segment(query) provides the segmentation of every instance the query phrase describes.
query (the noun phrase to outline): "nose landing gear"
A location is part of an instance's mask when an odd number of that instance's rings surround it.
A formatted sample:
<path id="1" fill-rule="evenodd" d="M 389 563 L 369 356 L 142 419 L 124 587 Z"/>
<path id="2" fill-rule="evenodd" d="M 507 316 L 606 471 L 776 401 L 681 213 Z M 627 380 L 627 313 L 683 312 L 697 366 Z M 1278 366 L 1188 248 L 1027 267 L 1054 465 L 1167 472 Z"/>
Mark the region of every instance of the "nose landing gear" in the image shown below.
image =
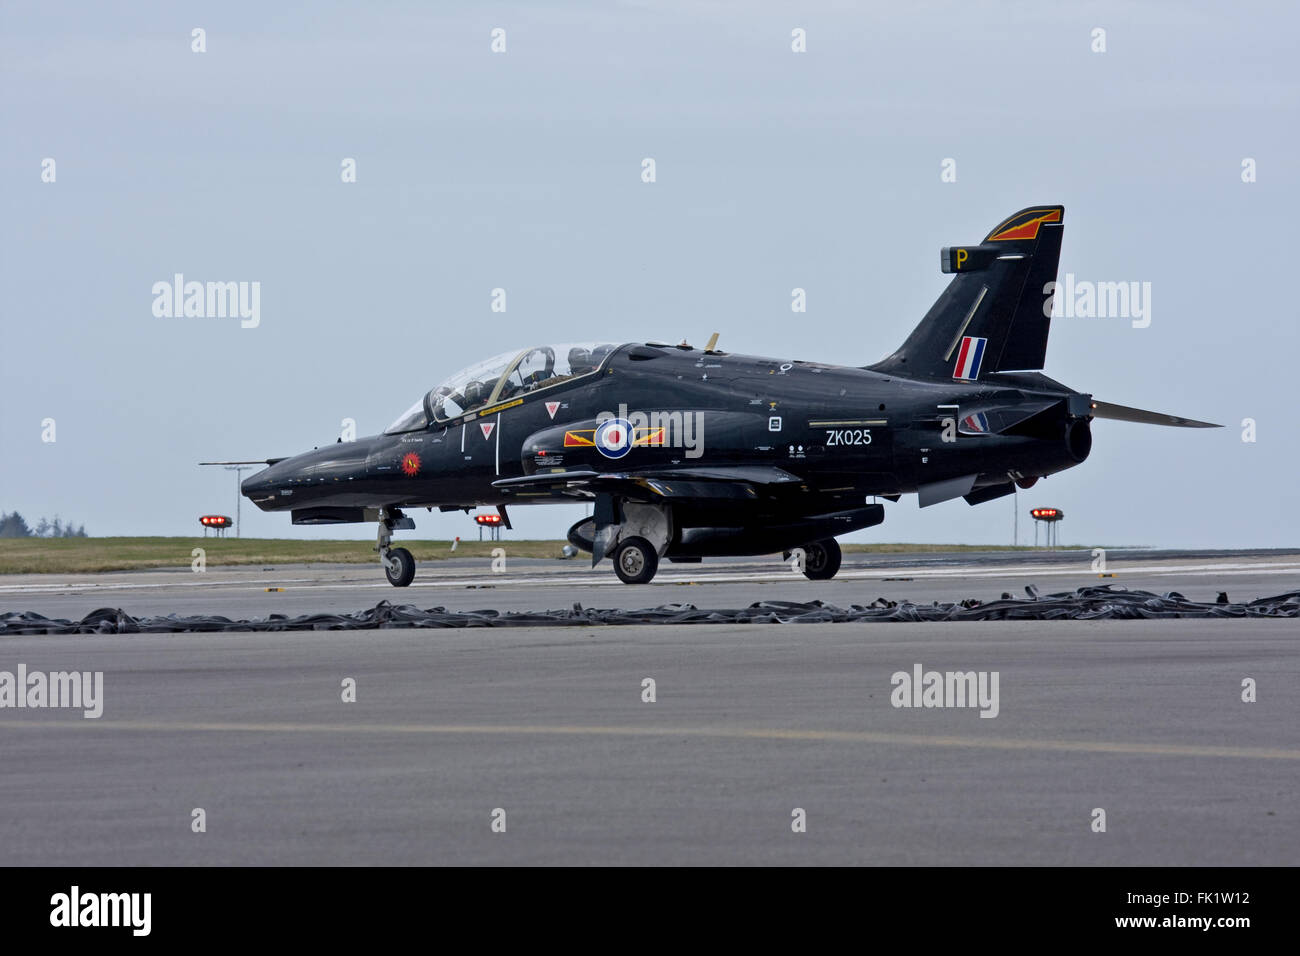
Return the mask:
<path id="1" fill-rule="evenodd" d="M 389 583 L 396 587 L 406 587 L 413 581 L 416 567 L 414 559 L 409 550 L 402 548 L 390 548 L 393 530 L 413 530 L 415 526 L 413 519 L 404 515 L 399 508 L 380 509 L 380 517 L 376 548 Z"/>

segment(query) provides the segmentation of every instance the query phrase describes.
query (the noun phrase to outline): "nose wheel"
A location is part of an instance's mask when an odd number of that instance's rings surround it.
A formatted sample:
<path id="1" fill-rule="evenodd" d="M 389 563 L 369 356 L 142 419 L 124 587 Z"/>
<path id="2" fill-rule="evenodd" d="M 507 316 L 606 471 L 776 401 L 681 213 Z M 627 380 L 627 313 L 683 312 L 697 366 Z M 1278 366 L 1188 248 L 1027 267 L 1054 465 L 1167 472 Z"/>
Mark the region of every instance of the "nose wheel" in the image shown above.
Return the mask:
<path id="1" fill-rule="evenodd" d="M 389 583 L 396 587 L 406 587 L 411 583 L 415 575 L 415 561 L 409 550 L 400 547 L 389 550 L 387 559 L 384 563 L 385 572 Z"/>
<path id="2" fill-rule="evenodd" d="M 399 509 L 381 509 L 376 548 L 389 583 L 396 587 L 406 587 L 411 583 L 415 575 L 416 564 L 412 555 L 406 548 L 390 548 L 393 530 L 414 530 L 414 520 L 404 515 Z"/>

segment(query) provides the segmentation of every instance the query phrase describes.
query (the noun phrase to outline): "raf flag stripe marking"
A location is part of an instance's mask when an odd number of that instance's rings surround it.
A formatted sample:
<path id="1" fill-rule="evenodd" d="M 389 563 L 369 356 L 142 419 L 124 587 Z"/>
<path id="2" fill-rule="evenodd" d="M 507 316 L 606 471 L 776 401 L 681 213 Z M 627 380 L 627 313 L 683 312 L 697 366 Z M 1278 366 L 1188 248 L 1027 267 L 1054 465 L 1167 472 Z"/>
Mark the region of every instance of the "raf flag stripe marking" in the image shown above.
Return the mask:
<path id="1" fill-rule="evenodd" d="M 960 380 L 974 380 L 978 378 L 987 339 L 967 336 L 962 339 L 953 378 Z"/>

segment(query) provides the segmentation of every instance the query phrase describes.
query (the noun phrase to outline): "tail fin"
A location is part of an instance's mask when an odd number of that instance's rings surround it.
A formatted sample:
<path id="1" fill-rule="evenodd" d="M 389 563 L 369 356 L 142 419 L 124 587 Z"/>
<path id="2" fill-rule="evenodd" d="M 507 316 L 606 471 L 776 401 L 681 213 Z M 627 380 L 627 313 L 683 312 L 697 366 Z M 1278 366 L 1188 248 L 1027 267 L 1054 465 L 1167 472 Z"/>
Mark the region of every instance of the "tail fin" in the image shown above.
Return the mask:
<path id="1" fill-rule="evenodd" d="M 941 251 L 941 271 L 956 275 L 898 351 L 869 369 L 901 376 L 968 381 L 996 371 L 1031 370 L 1043 368 L 1050 322 L 1050 286 L 1056 278 L 1063 229 L 1064 207 L 1058 204 L 1025 208 L 995 227 L 979 245 L 948 247 Z"/>

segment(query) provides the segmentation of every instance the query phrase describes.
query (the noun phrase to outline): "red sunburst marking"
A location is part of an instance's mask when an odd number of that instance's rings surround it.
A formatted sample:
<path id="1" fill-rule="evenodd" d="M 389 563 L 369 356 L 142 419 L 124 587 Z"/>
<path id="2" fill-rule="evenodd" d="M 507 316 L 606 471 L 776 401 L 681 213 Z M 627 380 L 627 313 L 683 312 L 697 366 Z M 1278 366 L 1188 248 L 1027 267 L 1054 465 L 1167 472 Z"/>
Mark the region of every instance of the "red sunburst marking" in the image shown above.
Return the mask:
<path id="1" fill-rule="evenodd" d="M 409 476 L 416 476 L 420 470 L 421 464 L 420 457 L 415 452 L 409 452 L 403 457 L 401 465 L 403 472 Z"/>

